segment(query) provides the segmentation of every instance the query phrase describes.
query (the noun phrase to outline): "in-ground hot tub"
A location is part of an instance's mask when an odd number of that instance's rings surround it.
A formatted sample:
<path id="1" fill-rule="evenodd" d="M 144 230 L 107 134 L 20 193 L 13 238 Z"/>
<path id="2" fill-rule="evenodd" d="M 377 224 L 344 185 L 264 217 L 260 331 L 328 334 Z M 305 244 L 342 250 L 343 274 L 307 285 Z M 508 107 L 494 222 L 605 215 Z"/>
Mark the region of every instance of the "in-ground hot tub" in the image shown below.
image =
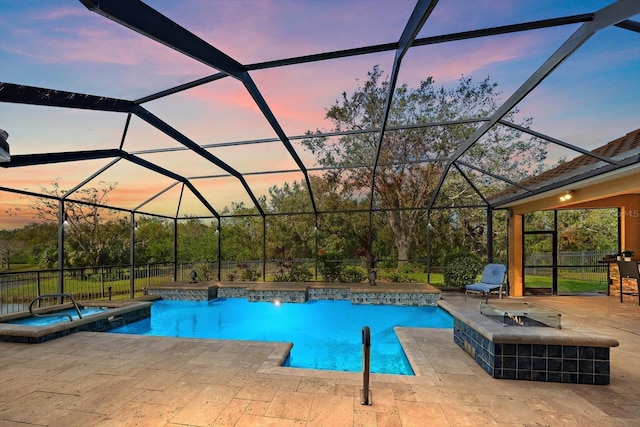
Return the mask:
<path id="1" fill-rule="evenodd" d="M 82 302 L 83 307 L 99 307 L 104 308 L 81 318 L 75 318 L 70 321 L 65 315 L 57 316 L 59 321 L 43 325 L 15 322 L 19 319 L 32 317 L 29 312 L 23 312 L 0 316 L 0 341 L 23 343 L 40 343 L 76 332 L 83 331 L 104 331 L 146 318 L 150 317 L 151 311 L 151 303 L 142 301 L 101 301 L 99 302 Z M 68 303 L 37 310 L 40 313 L 48 313 L 73 308 L 72 303 Z"/>
<path id="2" fill-rule="evenodd" d="M 482 306 L 482 311 L 478 310 L 454 308 L 443 301 L 439 304 L 454 317 L 454 341 L 475 359 L 477 363 L 493 378 L 604 385 L 610 383 L 610 348 L 619 345 L 618 340 L 565 326 L 561 329 L 559 314 L 540 306 L 520 301 L 502 301 Z"/>

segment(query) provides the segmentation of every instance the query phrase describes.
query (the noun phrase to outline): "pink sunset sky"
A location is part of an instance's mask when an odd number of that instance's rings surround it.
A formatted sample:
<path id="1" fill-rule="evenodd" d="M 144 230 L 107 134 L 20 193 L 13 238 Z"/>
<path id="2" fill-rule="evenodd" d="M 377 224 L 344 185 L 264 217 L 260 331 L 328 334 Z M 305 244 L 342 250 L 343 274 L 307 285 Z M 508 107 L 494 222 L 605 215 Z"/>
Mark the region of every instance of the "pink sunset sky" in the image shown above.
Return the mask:
<path id="1" fill-rule="evenodd" d="M 219 72 L 214 69 L 86 9 L 79 0 L 0 0 L 0 81 L 129 100 L 133 100 Z M 415 0 L 288 0 L 190 1 L 150 0 L 146 3 L 242 64 L 246 65 L 279 59 L 387 43 L 397 42 L 415 5 Z M 596 34 L 519 104 L 520 117 L 533 117 L 533 130 L 590 150 L 640 127 L 640 34 L 618 28 L 608 28 Z M 280 141 L 249 145 L 215 146 L 225 143 L 277 137 L 241 82 L 229 77 L 144 104 L 145 108 L 243 174 L 256 197 L 267 194 L 269 187 L 304 178 L 300 171 L 254 176 L 253 172 L 298 170 L 295 161 Z M 411 48 L 404 58 L 397 83 L 413 86 L 432 75 L 438 86 L 453 87 L 462 75 L 481 81 L 488 76 L 499 85 L 503 102 L 580 26 L 573 25 Z M 253 71 L 249 73 L 307 168 L 318 166 L 310 153 L 304 151 L 295 138 L 308 130 L 330 131 L 333 125 L 324 118 L 325 112 L 343 93 L 352 93 L 376 64 L 389 75 L 395 52 L 387 52 Z M 0 128 L 8 131 L 12 155 L 119 148 L 127 116 L 122 114 L 0 103 Z M 558 1 L 554 0 L 440 0 L 417 38 L 517 23 L 594 12 L 610 4 L 613 0 Z M 64 189 L 72 188 L 109 163 L 109 159 L 43 166 L 0 169 L 0 186 L 37 192 L 57 180 Z M 172 185 L 174 181 L 121 160 L 87 185 L 103 181 L 119 183 L 110 198 L 111 203 L 130 210 Z M 140 156 L 184 176 L 194 177 L 226 175 L 224 171 L 187 151 L 181 150 L 160 153 L 145 153 Z M 162 148 L 183 147 L 134 115 L 122 149 L 132 153 Z M 253 203 L 238 181 L 229 177 L 196 181 L 218 212 L 233 202 Z M 0 190 L 0 230 L 20 227 L 34 219 L 28 215 L 8 215 L 6 211 L 27 210 L 27 197 Z M 161 214 L 174 215 L 180 186 L 176 186 L 148 205 L 157 205 Z M 565 149 L 550 151 L 551 158 L 576 156 Z M 205 215 L 207 211 L 198 206 L 184 214 Z"/>

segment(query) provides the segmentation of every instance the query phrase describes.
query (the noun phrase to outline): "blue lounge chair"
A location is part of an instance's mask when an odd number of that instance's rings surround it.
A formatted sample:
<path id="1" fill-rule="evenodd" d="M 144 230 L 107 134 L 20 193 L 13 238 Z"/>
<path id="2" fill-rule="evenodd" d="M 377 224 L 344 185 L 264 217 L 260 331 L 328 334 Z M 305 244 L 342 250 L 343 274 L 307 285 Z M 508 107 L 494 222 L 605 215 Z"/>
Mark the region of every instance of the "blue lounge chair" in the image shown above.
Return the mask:
<path id="1" fill-rule="evenodd" d="M 484 268 L 480 282 L 468 285 L 465 286 L 465 301 L 468 292 L 480 293 L 486 296 L 487 303 L 490 292 L 498 290 L 500 298 L 502 297 L 503 287 L 505 281 L 507 268 L 502 264 L 487 264 Z"/>

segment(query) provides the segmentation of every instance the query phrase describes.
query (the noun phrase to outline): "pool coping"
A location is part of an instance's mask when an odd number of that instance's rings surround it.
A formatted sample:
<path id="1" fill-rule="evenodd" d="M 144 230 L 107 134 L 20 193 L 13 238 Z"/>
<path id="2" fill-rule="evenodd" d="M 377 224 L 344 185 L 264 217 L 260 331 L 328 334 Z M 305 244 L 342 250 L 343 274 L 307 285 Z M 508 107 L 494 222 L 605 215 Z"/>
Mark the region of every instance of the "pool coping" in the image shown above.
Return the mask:
<path id="1" fill-rule="evenodd" d="M 283 366 L 294 343 L 287 342 L 267 342 L 274 345 L 273 349 L 256 372 L 262 374 L 296 376 L 343 379 L 357 381 L 363 378 L 363 371 L 348 371 L 330 370 Z M 424 354 L 420 349 L 419 344 L 410 332 L 414 330 L 424 331 L 435 330 L 439 331 L 451 329 L 447 328 L 426 328 L 394 327 L 395 332 L 415 375 L 408 375 L 384 373 L 369 373 L 371 380 L 376 381 L 392 380 L 398 382 L 409 384 L 418 384 L 423 382 L 428 373 L 423 371 L 424 359 Z M 254 341 L 246 341 L 238 340 L 238 342 L 255 343 Z M 261 344 L 266 342 L 257 341 Z M 223 340 L 211 340 L 215 341 L 225 341 Z"/>
<path id="2" fill-rule="evenodd" d="M 478 310 L 456 308 L 445 301 L 440 300 L 438 305 L 454 317 L 462 319 L 470 326 L 495 343 L 511 343 L 586 346 L 609 347 L 617 347 L 620 343 L 612 338 L 594 333 L 584 329 L 578 330 L 570 324 L 564 325 L 562 329 L 544 326 L 519 327 L 515 326 L 505 327 L 484 315 Z"/>

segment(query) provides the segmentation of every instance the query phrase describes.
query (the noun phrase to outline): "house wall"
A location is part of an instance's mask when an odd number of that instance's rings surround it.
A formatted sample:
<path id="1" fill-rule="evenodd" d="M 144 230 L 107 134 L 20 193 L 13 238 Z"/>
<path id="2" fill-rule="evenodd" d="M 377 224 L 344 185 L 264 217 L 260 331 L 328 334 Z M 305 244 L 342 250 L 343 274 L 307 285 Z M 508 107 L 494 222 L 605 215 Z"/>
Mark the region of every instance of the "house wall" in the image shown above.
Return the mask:
<path id="1" fill-rule="evenodd" d="M 612 208 L 620 208 L 621 245 L 622 249 L 635 250 L 633 260 L 640 260 L 640 170 L 621 176 L 617 176 L 610 179 L 603 179 L 593 183 L 585 182 L 573 184 L 577 187 L 572 189 L 572 199 L 568 202 L 561 202 L 559 198 L 567 189 L 558 189 L 546 196 L 539 197 L 534 200 L 514 206 L 509 207 L 510 216 L 509 221 L 509 280 L 511 296 L 522 296 L 524 293 L 522 256 L 523 252 L 523 215 L 534 211 L 561 209 Z"/>

